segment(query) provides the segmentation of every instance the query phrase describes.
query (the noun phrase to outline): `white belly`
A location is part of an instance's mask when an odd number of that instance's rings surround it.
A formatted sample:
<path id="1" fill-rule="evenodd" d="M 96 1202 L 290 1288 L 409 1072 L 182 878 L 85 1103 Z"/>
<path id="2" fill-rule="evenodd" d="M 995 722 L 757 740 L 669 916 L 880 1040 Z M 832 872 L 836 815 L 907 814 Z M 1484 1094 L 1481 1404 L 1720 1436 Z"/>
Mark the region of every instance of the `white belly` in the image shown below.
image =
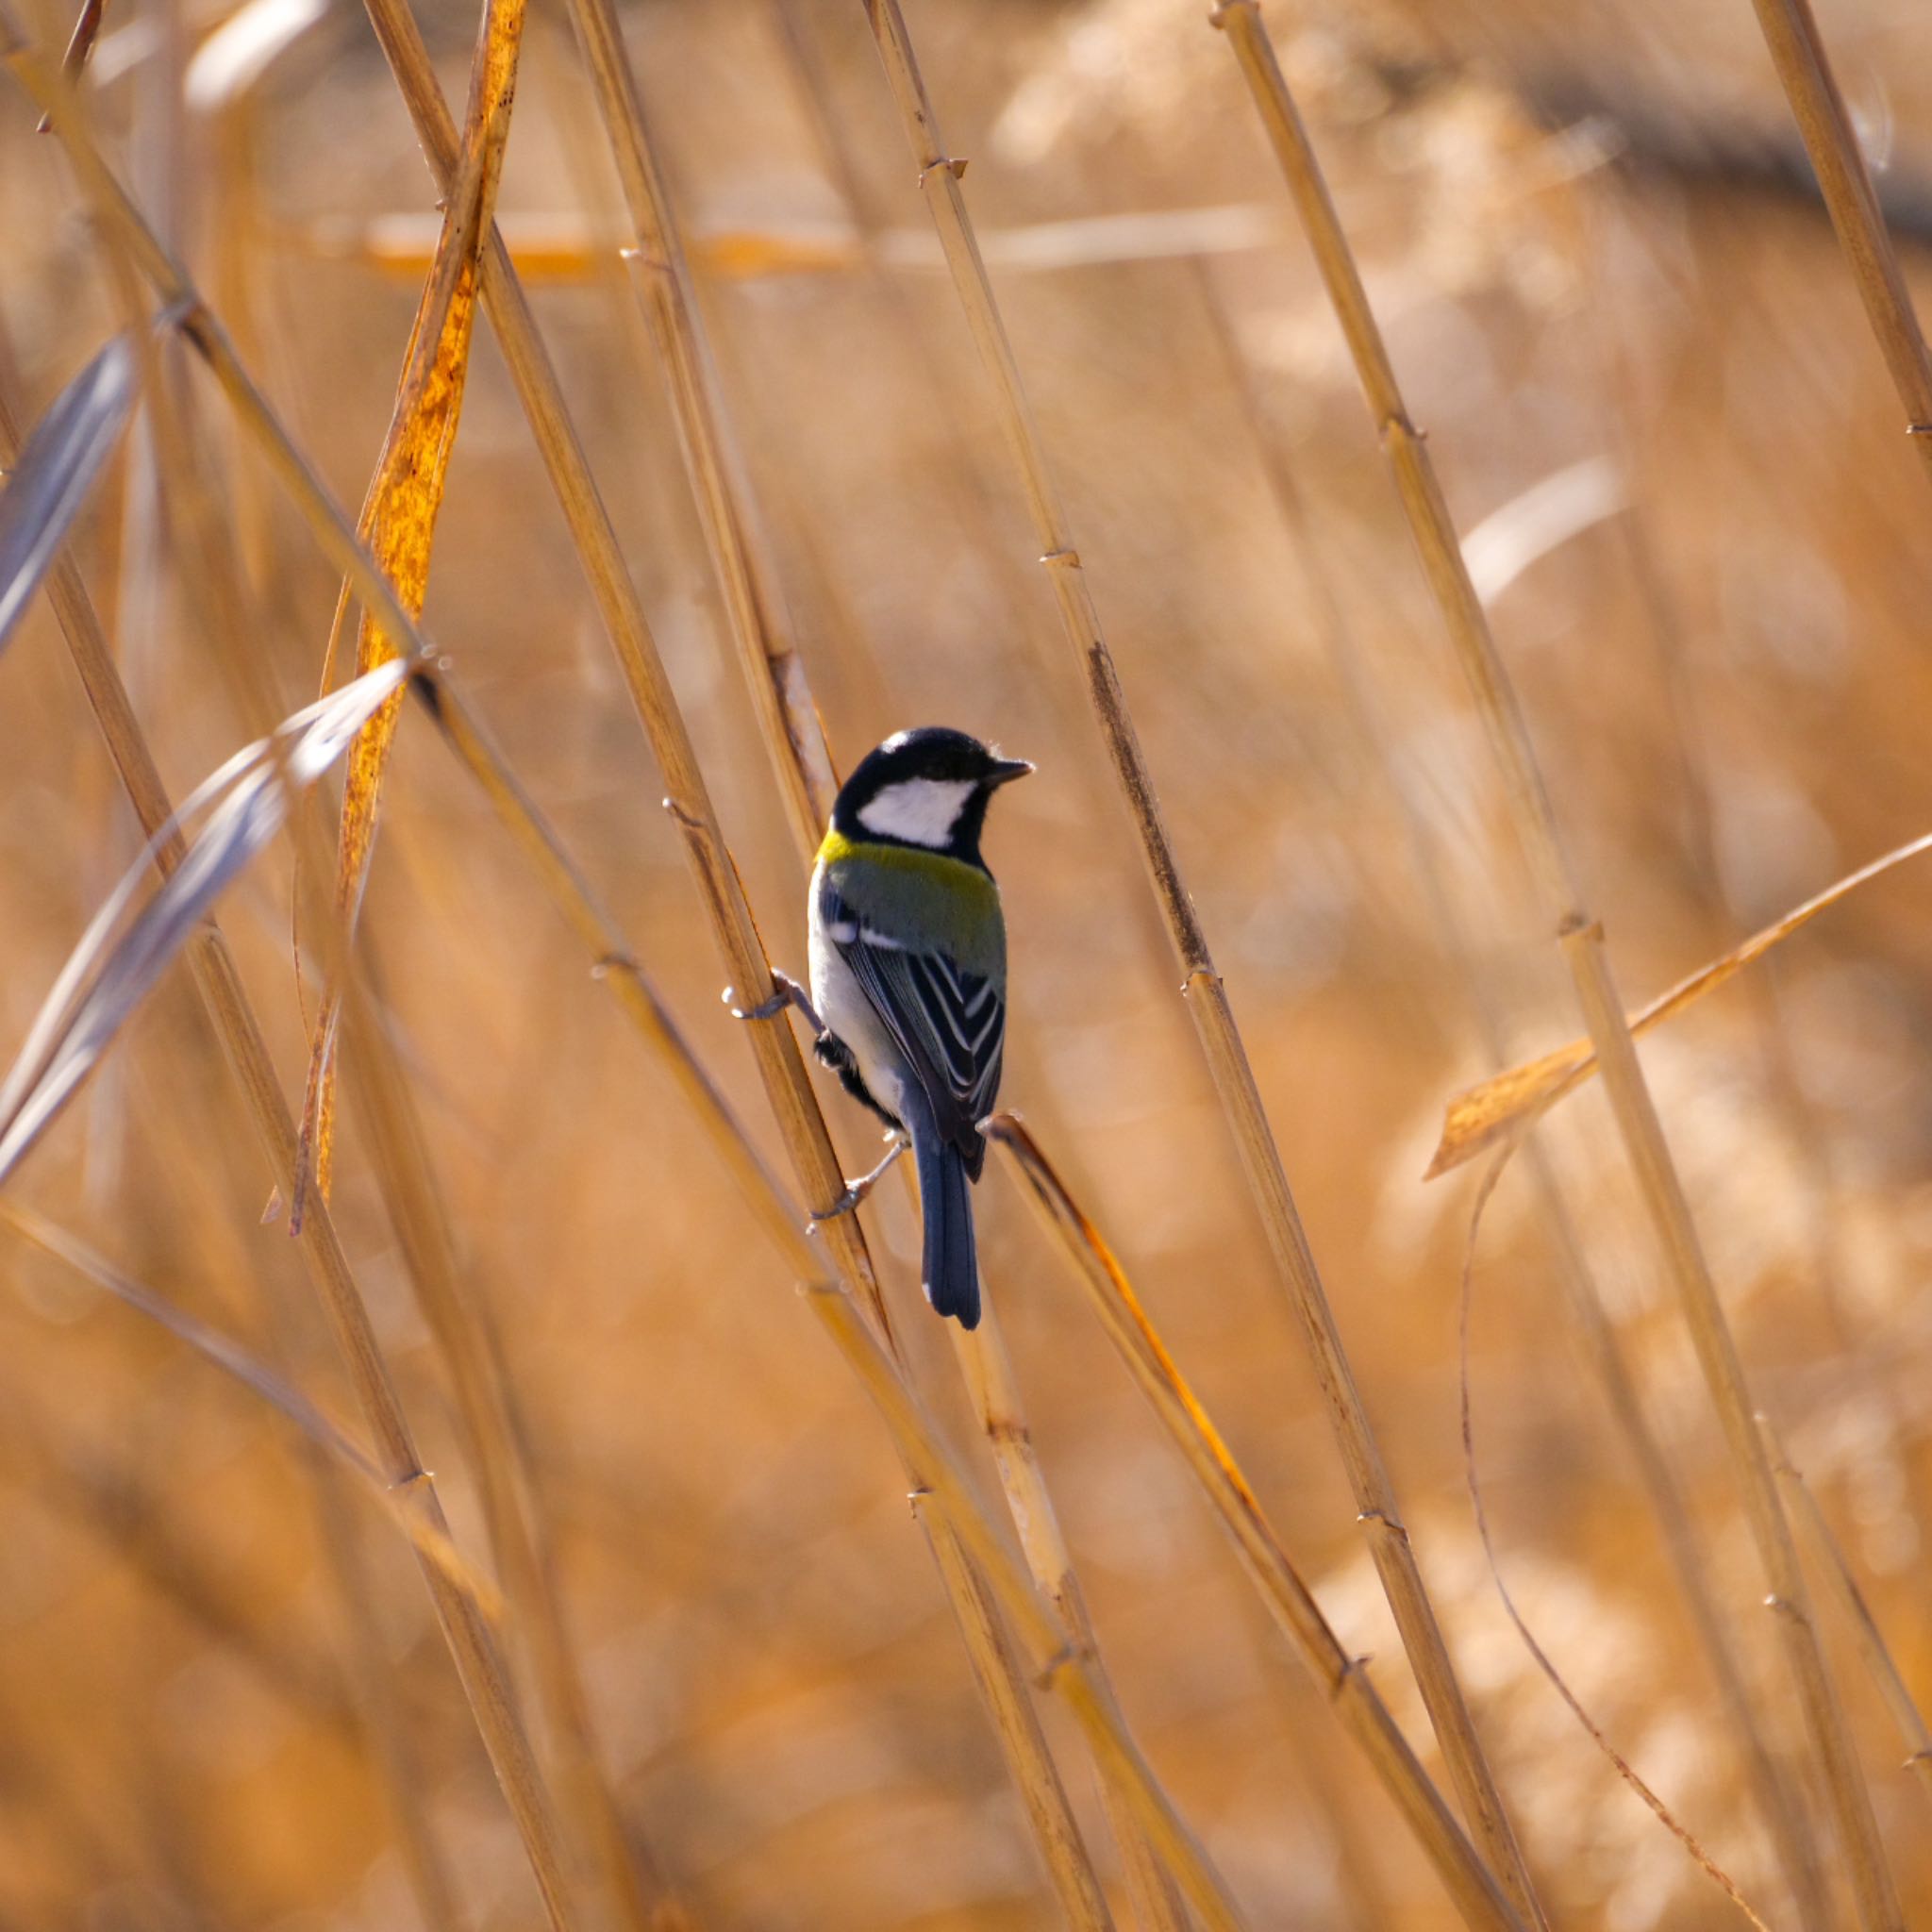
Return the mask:
<path id="1" fill-rule="evenodd" d="M 808 966 L 813 1004 L 825 1025 L 851 1050 L 867 1087 L 881 1105 L 903 1120 L 906 1112 L 903 1097 L 904 1059 L 858 980 L 824 930 L 816 912 L 819 881 L 815 872 L 811 889 L 814 912 L 809 922 Z"/>

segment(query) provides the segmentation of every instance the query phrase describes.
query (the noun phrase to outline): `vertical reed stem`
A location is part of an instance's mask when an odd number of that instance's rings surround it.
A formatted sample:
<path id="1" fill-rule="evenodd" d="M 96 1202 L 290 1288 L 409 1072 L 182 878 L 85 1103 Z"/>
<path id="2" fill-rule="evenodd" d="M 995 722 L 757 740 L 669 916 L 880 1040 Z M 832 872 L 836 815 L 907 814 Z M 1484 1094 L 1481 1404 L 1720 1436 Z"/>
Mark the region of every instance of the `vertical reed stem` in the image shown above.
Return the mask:
<path id="1" fill-rule="evenodd" d="M 1662 1445 L 1651 1425 L 1546 1151 L 1534 1133 L 1524 1136 L 1522 1157 L 1577 1332 L 1657 1522 L 1690 1616 L 1718 1687 L 1723 1710 L 1739 1740 L 1743 1764 L 1804 1924 L 1823 1924 L 1826 1906 L 1807 1818 L 1783 1775 L 1749 1699 L 1735 1646 L 1708 1584 L 1698 1537 Z M 1502 1012 L 1479 969 L 1469 933 L 1434 860 L 1427 808 L 1415 791 L 1354 637 L 1310 537 L 1302 494 L 1274 438 L 1261 427 L 1264 416 L 1247 361 L 1204 270 L 1204 295 L 1248 418 L 1255 426 L 1258 454 L 1325 642 L 1369 751 L 1390 782 L 1411 857 L 1410 874 L 1424 905 L 1427 924 L 1463 986 L 1486 1056 L 1499 1071 L 1511 1061 Z"/>
<path id="2" fill-rule="evenodd" d="M 683 455 L 718 585 L 774 769 L 795 833 L 807 851 L 814 849 L 829 818 L 837 787 L 824 737 L 793 641 L 780 585 L 719 396 L 715 365 L 698 320 L 688 263 L 643 118 L 642 107 L 611 0 L 571 0 L 571 9 L 613 155 L 637 243 L 626 258 L 667 383 Z"/>
<path id="3" fill-rule="evenodd" d="M 1082 662 L 1103 737 L 1128 803 L 1183 977 L 1183 990 L 1289 1298 L 1300 1323 L 1377 1570 L 1455 1784 L 1486 1855 L 1524 1917 L 1541 1925 L 1541 1910 L 1414 1557 L 1393 1491 L 1313 1259 L 1226 992 L 1179 870 L 1149 772 L 1046 459 L 958 184 L 966 163 L 947 154 L 897 0 L 865 0 L 867 15 L 918 167 L 918 175 L 969 326 L 998 395 L 1001 416 L 1070 646 Z"/>
<path id="4" fill-rule="evenodd" d="M 1253 0 L 1225 0 L 1212 18 L 1225 31 L 1280 166 L 1350 350 L 1429 583 L 1500 764 L 1515 824 L 1550 930 L 1559 942 L 1603 1069 L 1619 1129 L 1674 1279 L 1740 1487 L 1783 1641 L 1868 1932 L 1893 1932 L 1903 1924 L 1866 1790 L 1811 1621 L 1802 1573 L 1754 1416 L 1743 1371 L 1613 984 L 1601 929 L 1582 908 L 1520 707 L 1467 570 L 1426 445 L 1410 419 L 1324 177 Z"/>
<path id="5" fill-rule="evenodd" d="M 1932 360 L 1851 119 L 1832 69 L 1808 0 L 1753 0 L 1759 25 L 1809 158 L 1870 325 L 1907 416 L 1907 427 L 1932 479 Z"/>
<path id="6" fill-rule="evenodd" d="M 763 723 L 766 750 L 808 867 L 829 818 L 836 791 L 832 761 L 801 657 L 782 627 L 783 593 L 742 460 L 736 447 L 691 279 L 682 237 L 657 158 L 611 0 L 573 0 L 573 10 L 637 240 L 626 259 L 668 383 L 691 486 L 755 708 Z M 959 1340 L 958 1355 L 993 1443 L 995 1461 L 1036 1582 L 1061 1614 L 1067 1640 L 1091 1658 L 1103 1689 L 1111 1696 L 1071 1572 L 1071 1561 L 1026 1429 L 1019 1391 L 989 1297 L 980 1337 Z M 1124 1797 L 1102 1778 L 1102 1792 L 1144 1925 L 1152 1932 L 1175 1925 L 1175 1908 Z M 1033 1807 L 1036 1831 L 1068 1899 L 1084 1911 L 1099 1891 L 1071 1815 L 1053 1818 Z"/>

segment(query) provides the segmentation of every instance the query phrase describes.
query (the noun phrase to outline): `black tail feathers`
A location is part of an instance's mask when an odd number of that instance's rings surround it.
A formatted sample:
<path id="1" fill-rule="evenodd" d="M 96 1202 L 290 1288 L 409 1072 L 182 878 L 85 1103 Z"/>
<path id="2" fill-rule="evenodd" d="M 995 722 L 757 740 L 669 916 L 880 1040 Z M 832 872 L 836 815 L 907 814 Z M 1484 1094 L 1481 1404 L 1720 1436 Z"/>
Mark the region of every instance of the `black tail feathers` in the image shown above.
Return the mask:
<path id="1" fill-rule="evenodd" d="M 972 1330 L 978 1323 L 981 1304 L 968 1169 L 963 1154 L 949 1142 L 931 1147 L 924 1135 L 914 1136 L 924 1226 L 923 1279 L 927 1299 L 938 1315 L 957 1318 L 964 1328 Z"/>

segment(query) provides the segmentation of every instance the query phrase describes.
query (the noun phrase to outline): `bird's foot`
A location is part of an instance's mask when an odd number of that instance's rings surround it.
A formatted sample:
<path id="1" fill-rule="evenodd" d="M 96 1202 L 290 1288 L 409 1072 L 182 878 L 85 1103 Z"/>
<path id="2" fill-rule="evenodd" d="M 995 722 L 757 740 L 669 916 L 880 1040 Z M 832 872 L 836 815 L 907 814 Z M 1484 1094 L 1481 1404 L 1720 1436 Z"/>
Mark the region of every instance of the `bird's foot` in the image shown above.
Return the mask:
<path id="1" fill-rule="evenodd" d="M 755 1007 L 741 1008 L 735 1004 L 738 995 L 735 987 L 727 986 L 720 995 L 734 1018 L 742 1021 L 767 1021 L 779 1017 L 789 1007 L 796 1007 L 805 1017 L 816 1037 L 827 1032 L 804 986 L 780 970 L 773 968 L 772 976 L 774 991 L 769 998 Z"/>
<path id="2" fill-rule="evenodd" d="M 891 1144 L 883 1159 L 870 1172 L 847 1183 L 844 1191 L 829 1209 L 811 1216 L 808 1225 L 814 1229 L 857 1209 L 910 1144 L 909 1140 L 898 1133 L 888 1136 Z"/>

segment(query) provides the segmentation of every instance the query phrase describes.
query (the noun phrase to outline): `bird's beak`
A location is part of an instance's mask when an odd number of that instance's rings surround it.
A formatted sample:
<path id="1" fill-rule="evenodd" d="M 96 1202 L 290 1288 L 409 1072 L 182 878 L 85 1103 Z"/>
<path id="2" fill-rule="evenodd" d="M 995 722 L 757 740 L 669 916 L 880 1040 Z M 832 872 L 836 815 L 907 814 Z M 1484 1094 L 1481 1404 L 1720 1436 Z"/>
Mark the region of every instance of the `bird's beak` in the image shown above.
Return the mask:
<path id="1" fill-rule="evenodd" d="M 994 761 L 990 774 L 985 782 L 991 788 L 1001 786 L 1030 774 L 1036 769 L 1032 762 L 1022 759 L 1000 758 Z"/>

